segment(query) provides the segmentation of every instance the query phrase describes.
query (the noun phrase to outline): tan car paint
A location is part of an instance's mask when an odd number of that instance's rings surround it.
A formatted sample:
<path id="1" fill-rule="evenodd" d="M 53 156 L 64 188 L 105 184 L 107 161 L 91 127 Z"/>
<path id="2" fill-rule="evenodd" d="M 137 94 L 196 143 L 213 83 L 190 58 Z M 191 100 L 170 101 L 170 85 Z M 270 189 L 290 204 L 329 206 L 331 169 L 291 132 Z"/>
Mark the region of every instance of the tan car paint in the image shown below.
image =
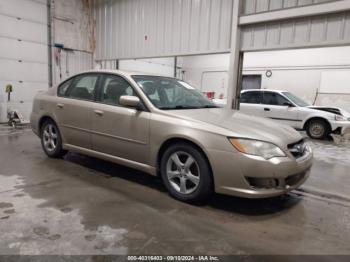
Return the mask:
<path id="1" fill-rule="evenodd" d="M 217 192 L 245 197 L 267 197 L 282 194 L 297 187 L 305 181 L 312 163 L 312 153 L 301 162 L 296 160 L 287 150 L 287 145 L 296 142 L 302 138 L 300 134 L 288 126 L 281 126 L 267 119 L 248 116 L 236 111 L 217 108 L 211 109 L 176 110 L 159 110 L 150 102 L 131 77 L 141 73 L 130 73 L 104 70 L 91 72 L 115 74 L 121 75 L 131 83 L 148 111 L 140 111 L 136 109 L 68 98 L 57 97 L 57 88 L 52 88 L 48 92 L 39 94 L 35 98 L 31 120 L 33 131 L 38 134 L 40 121 L 43 117 L 51 117 L 57 124 L 62 134 L 64 148 L 68 150 L 78 152 L 118 163 L 156 175 L 158 169 L 161 146 L 171 139 L 183 139 L 190 141 L 201 149 L 208 159 L 213 173 L 215 190 Z M 240 153 L 229 142 L 228 137 L 245 137 L 274 143 L 287 153 L 287 157 L 274 158 L 267 160 L 258 157 Z M 306 173 L 305 178 L 292 188 L 257 190 L 250 187 L 243 176 L 264 177 L 285 177 L 300 173 Z"/>

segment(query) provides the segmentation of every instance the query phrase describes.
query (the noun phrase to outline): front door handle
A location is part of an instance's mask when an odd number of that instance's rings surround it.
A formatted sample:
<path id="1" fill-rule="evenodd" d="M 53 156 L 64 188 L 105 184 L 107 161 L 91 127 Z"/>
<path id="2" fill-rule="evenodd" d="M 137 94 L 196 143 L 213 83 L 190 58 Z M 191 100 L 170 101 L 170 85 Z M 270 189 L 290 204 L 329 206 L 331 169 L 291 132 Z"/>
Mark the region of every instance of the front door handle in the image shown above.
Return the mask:
<path id="1" fill-rule="evenodd" d="M 270 111 L 270 108 L 264 108 L 264 111 Z"/>
<path id="2" fill-rule="evenodd" d="M 64 105 L 60 103 L 56 105 L 58 106 L 57 107 L 62 109 L 64 106 Z"/>
<path id="3" fill-rule="evenodd" d="M 99 116 L 102 116 L 103 115 L 103 111 L 99 110 L 94 110 L 94 113 Z"/>

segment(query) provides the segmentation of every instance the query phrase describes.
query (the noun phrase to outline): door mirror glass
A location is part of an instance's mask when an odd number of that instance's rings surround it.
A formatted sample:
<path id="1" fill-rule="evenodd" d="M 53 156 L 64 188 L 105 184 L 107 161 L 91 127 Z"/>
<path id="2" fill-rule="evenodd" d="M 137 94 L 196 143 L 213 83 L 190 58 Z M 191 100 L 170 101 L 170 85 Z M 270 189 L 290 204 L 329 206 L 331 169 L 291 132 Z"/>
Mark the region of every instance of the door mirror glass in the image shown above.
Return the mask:
<path id="1" fill-rule="evenodd" d="M 140 105 L 140 99 L 138 97 L 134 96 L 122 95 L 119 100 L 119 104 L 123 106 L 128 107 L 138 108 Z"/>

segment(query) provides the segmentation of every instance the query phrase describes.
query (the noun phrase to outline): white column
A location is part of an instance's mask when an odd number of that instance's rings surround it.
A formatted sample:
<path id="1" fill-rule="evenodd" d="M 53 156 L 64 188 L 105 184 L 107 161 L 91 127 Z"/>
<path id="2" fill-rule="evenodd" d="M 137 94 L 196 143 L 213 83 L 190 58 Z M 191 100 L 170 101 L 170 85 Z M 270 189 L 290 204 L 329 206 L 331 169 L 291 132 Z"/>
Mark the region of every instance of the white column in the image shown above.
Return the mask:
<path id="1" fill-rule="evenodd" d="M 226 107 L 227 109 L 238 108 L 238 103 L 236 103 L 236 99 L 237 89 L 238 88 L 237 84 L 239 77 L 241 68 L 240 67 L 240 36 L 239 17 L 241 6 L 242 0 L 233 0 L 232 22 L 231 31 L 231 40 L 230 57 L 229 68 L 227 98 L 227 102 Z"/>

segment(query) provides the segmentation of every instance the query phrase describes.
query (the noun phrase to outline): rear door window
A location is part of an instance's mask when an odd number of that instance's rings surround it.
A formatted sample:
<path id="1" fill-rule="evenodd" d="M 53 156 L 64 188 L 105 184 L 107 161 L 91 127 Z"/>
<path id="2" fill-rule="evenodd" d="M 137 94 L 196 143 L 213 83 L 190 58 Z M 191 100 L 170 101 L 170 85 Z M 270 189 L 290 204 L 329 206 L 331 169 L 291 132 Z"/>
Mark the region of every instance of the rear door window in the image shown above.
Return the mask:
<path id="1" fill-rule="evenodd" d="M 120 105 L 119 102 L 121 96 L 136 96 L 136 94 L 133 88 L 132 87 L 123 77 L 115 75 L 104 75 L 101 84 L 102 82 L 98 101 L 106 104 L 115 105 Z"/>
<path id="2" fill-rule="evenodd" d="M 251 91 L 249 92 L 245 92 L 241 94 L 240 103 L 258 104 L 260 104 L 262 99 L 262 92 L 256 91 Z"/>
<path id="3" fill-rule="evenodd" d="M 286 102 L 290 102 L 288 100 L 279 94 L 274 92 L 264 92 L 263 97 L 263 104 L 270 105 L 284 106 Z"/>
<path id="4" fill-rule="evenodd" d="M 98 75 L 94 74 L 95 75 L 89 75 L 77 76 L 74 80 L 74 81 L 67 91 L 66 91 L 64 96 L 77 99 L 93 101 L 95 96 L 95 89 L 98 78 Z"/>
<path id="5" fill-rule="evenodd" d="M 66 93 L 72 82 L 73 82 L 74 78 L 70 79 L 64 82 L 60 85 L 59 84 L 58 91 L 58 96 L 66 96 Z"/>

